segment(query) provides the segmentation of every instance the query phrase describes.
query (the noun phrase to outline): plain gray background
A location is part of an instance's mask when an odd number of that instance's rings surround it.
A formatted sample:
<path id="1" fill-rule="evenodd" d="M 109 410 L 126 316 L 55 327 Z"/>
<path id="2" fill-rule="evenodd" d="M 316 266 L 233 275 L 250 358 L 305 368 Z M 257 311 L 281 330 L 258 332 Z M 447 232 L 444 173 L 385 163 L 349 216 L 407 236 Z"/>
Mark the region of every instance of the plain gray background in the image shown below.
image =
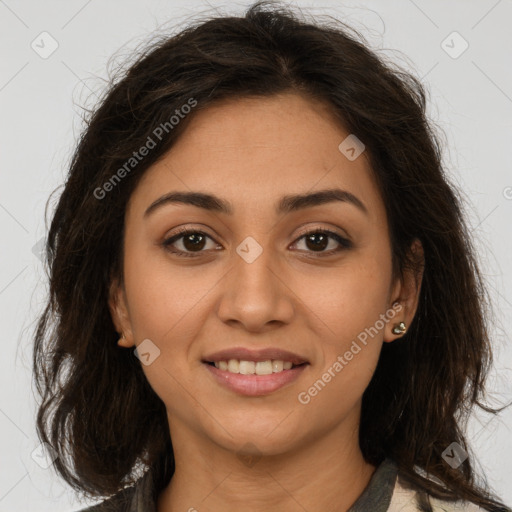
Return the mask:
<path id="1" fill-rule="evenodd" d="M 25 511 L 72 511 L 84 506 L 50 468 L 44 469 L 30 456 L 39 445 L 34 426 L 36 406 L 31 378 L 31 335 L 46 294 L 46 282 L 38 252 L 45 234 L 44 207 L 50 192 L 65 181 L 66 167 L 81 129 L 81 105 L 93 105 L 96 96 L 102 89 L 109 58 L 115 54 L 126 57 L 165 23 L 179 30 L 194 13 L 241 13 L 250 2 L 230 4 L 220 2 L 113 0 L 20 1 L 0 0 L 1 57 L 0 61 L 1 149 L 0 156 L 0 226 L 2 243 L 0 273 L 0 312 L 3 326 L 0 365 L 0 512 Z M 301 0 L 297 5 L 313 14 L 331 14 L 362 31 L 373 48 L 414 72 L 426 84 L 431 96 L 430 116 L 446 135 L 445 164 L 453 179 L 463 190 L 467 198 L 467 213 L 495 308 L 495 365 L 488 382 L 490 405 L 499 406 L 512 399 L 512 345 L 509 338 L 512 331 L 512 249 L 510 221 L 512 217 L 512 159 L 511 154 L 512 100 L 511 36 L 512 6 L 511 0 L 445 1 L 407 0 L 405 1 L 325 1 L 315 4 Z M 481 466 L 476 466 L 507 504 L 512 505 L 512 407 L 497 417 L 478 412 L 471 421 L 468 435 Z M 53 44 L 59 47 L 49 56 Z"/>

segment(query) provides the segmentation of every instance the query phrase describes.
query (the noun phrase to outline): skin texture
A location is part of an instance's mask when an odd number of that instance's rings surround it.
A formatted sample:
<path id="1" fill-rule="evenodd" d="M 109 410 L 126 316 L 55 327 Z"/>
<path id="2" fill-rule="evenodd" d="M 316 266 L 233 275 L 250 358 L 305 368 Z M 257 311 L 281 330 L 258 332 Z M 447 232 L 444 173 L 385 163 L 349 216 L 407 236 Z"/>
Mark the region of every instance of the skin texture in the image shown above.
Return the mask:
<path id="1" fill-rule="evenodd" d="M 185 511 L 193 507 L 201 511 L 346 511 L 365 489 L 376 467 L 364 462 L 357 440 L 362 396 L 374 373 L 382 344 L 400 337 L 390 331 L 400 320 L 409 325 L 416 311 L 420 282 L 410 272 L 393 279 L 388 226 L 383 202 L 364 153 L 350 162 L 337 147 L 349 135 L 324 104 L 292 93 L 273 97 L 225 101 L 199 111 L 171 151 L 147 171 L 130 199 L 125 217 L 124 284 L 112 283 L 110 309 L 117 330 L 125 335 L 118 345 L 131 349 L 148 338 L 160 349 L 160 356 L 143 369 L 153 389 L 166 405 L 177 471 L 157 502 L 159 512 Z M 252 348 L 277 347 L 297 353 L 310 363 L 296 381 L 273 393 L 258 397 L 242 396 L 217 384 L 201 360 L 211 352 L 237 346 Z M 349 347 L 358 334 L 374 324 L 398 300 L 403 309 L 305 406 L 297 400 L 298 393 L 308 390 Z M 331 202 L 276 216 L 275 206 L 283 195 L 313 192 L 337 187 L 355 194 L 367 207 L 367 214 L 348 202 Z M 208 211 L 192 205 L 166 204 L 144 219 L 144 211 L 158 198 L 171 191 L 211 193 L 232 203 L 233 215 Z M 211 237 L 195 257 L 179 257 L 168 251 L 161 243 L 175 234 L 177 226 L 198 229 Z M 331 229 L 352 242 L 353 246 L 326 257 L 301 237 L 307 228 Z M 235 250 L 248 235 L 261 245 L 263 253 L 249 265 Z M 331 237 L 325 252 L 341 246 Z M 176 249 L 186 250 L 183 237 L 173 244 Z M 411 247 L 421 256 L 421 245 Z"/>

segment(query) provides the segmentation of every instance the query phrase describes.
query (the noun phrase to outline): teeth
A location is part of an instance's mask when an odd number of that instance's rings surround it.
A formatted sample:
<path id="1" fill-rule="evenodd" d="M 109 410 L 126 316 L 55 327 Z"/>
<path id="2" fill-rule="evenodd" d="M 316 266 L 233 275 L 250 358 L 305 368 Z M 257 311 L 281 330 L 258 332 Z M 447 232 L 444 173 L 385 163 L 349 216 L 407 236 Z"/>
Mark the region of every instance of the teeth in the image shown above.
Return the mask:
<path id="1" fill-rule="evenodd" d="M 232 373 L 239 373 L 239 361 L 234 359 L 232 359 L 228 361 L 228 371 Z"/>
<path id="2" fill-rule="evenodd" d="M 283 370 L 284 366 L 284 364 L 282 360 L 275 360 L 273 361 L 272 362 L 272 366 L 273 372 L 279 372 Z"/>
<path id="3" fill-rule="evenodd" d="M 252 361 L 231 359 L 228 361 L 218 361 L 214 363 L 216 368 L 233 373 L 238 373 L 246 375 L 267 375 L 291 369 L 293 365 L 292 362 L 280 360 L 269 360 L 256 362 Z"/>
<path id="4" fill-rule="evenodd" d="M 265 361 L 257 362 L 255 366 L 255 373 L 258 375 L 268 375 L 273 373 L 272 360 L 269 360 Z"/>
<path id="5" fill-rule="evenodd" d="M 241 360 L 239 366 L 239 373 L 244 375 L 253 374 L 255 373 L 255 369 L 256 365 L 254 361 L 249 361 Z"/>

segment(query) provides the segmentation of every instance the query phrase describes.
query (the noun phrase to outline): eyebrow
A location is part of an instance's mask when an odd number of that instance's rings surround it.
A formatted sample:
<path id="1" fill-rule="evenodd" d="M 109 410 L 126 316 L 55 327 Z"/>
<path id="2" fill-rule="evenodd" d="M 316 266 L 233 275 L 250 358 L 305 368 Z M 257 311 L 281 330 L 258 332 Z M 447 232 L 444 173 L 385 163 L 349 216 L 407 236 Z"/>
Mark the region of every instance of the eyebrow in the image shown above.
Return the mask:
<path id="1" fill-rule="evenodd" d="M 366 214 L 368 214 L 368 210 L 362 201 L 357 197 L 348 191 L 337 188 L 318 191 L 310 193 L 287 195 L 283 196 L 276 205 L 276 214 L 284 214 L 319 205 L 335 202 L 345 202 L 353 205 Z M 158 209 L 168 204 L 185 204 L 195 206 L 209 211 L 232 215 L 234 210 L 231 203 L 214 195 L 198 192 L 175 192 L 165 194 L 153 202 L 147 209 L 144 214 L 144 218 L 146 218 Z"/>

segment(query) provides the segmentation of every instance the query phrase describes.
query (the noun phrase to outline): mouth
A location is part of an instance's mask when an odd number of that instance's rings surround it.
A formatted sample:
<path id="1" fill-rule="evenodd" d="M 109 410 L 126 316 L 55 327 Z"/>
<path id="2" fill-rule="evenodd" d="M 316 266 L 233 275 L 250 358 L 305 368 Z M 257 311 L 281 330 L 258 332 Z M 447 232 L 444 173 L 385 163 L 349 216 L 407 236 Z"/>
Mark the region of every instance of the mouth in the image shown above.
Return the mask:
<path id="1" fill-rule="evenodd" d="M 248 360 L 228 359 L 230 360 L 210 361 L 204 361 L 202 362 L 220 370 L 235 374 L 250 375 L 270 375 L 274 373 L 278 373 L 309 364 L 306 362 L 298 364 L 295 364 L 290 361 L 278 360 L 250 361 Z"/>
<path id="2" fill-rule="evenodd" d="M 284 369 L 291 369 L 289 365 L 296 366 L 300 365 L 304 363 L 308 363 L 307 359 L 299 355 L 289 351 L 277 348 L 270 347 L 261 349 L 250 349 L 242 347 L 233 347 L 235 348 L 226 349 L 207 355 L 203 358 L 203 362 L 210 363 L 225 363 L 229 364 L 230 361 L 236 361 L 242 363 L 242 368 L 247 367 L 246 363 L 268 363 L 270 361 L 283 362 Z M 239 373 L 235 370 L 236 365 L 233 363 L 230 369 L 235 373 Z"/>
<path id="3" fill-rule="evenodd" d="M 204 358 L 202 362 L 214 380 L 222 386 L 238 394 L 249 396 L 260 396 L 269 394 L 294 382 L 311 363 L 296 354 L 278 349 L 249 350 L 244 348 L 238 348 L 217 352 Z"/>

